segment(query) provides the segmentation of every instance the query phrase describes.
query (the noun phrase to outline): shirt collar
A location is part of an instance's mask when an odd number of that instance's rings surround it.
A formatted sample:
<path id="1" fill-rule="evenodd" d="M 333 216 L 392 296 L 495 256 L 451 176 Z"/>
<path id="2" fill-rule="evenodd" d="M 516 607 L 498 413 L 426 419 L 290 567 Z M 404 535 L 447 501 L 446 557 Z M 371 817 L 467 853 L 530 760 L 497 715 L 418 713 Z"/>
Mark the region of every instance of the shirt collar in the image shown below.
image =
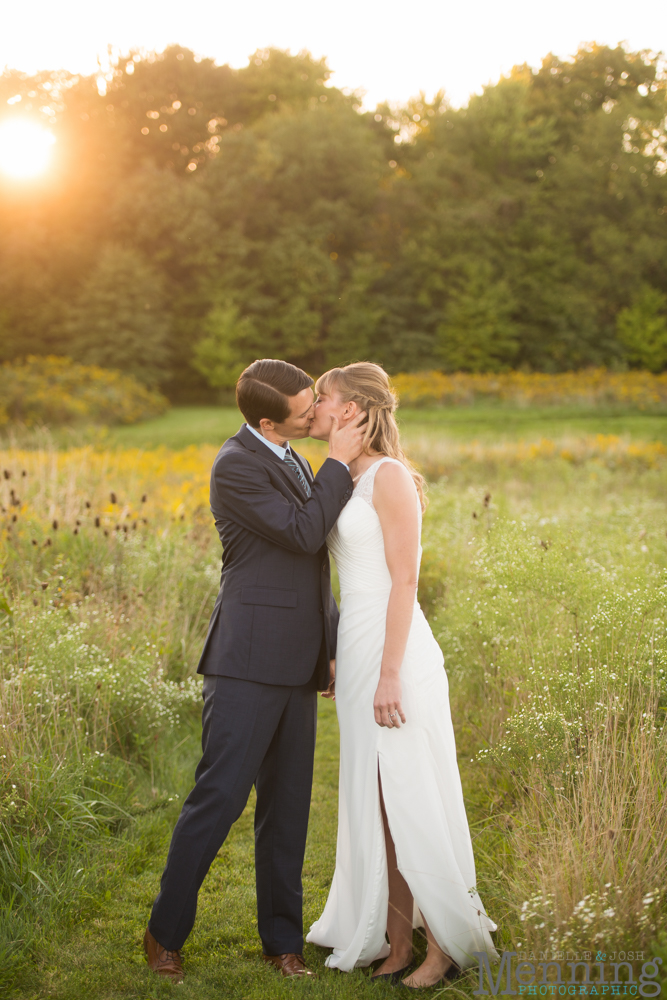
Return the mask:
<path id="1" fill-rule="evenodd" d="M 285 447 L 284 447 L 268 440 L 257 429 L 246 423 L 246 427 L 252 434 L 275 454 L 282 461 L 284 461 L 286 454 L 291 454 L 289 443 L 288 441 Z"/>

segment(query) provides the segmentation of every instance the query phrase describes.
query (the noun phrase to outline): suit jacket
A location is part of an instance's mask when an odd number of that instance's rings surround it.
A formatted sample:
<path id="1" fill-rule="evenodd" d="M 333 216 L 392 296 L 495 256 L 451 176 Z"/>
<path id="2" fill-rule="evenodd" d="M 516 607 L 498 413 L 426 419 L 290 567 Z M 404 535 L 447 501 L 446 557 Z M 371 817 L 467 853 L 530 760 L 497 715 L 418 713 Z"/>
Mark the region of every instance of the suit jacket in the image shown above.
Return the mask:
<path id="1" fill-rule="evenodd" d="M 224 443 L 214 462 L 211 476 L 210 505 L 223 547 L 221 582 L 197 672 L 281 685 L 300 685 L 308 682 L 317 667 L 317 689 L 329 686 L 329 659 L 335 658 L 338 611 L 331 589 L 329 555 L 324 541 L 352 493 L 352 480 L 343 463 L 327 458 L 315 478 L 307 461 L 293 452 L 312 488 L 308 499 L 294 471 L 244 427 Z"/>

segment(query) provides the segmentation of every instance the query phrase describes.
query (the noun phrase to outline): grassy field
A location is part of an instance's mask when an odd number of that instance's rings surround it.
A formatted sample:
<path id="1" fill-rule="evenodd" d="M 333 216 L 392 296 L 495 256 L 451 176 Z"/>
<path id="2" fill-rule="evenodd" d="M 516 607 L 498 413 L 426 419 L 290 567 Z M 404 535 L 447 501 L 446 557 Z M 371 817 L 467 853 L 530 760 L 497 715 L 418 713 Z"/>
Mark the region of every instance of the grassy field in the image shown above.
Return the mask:
<path id="1" fill-rule="evenodd" d="M 667 542 L 665 508 L 667 457 L 664 416 L 522 411 L 491 408 L 406 412 L 401 419 L 414 460 L 445 475 L 431 484 L 419 597 L 445 653 L 460 769 L 474 843 L 480 896 L 499 927 L 496 946 L 520 952 L 638 951 L 667 958 L 667 781 L 665 766 Z M 241 423 L 234 410 L 180 409 L 152 422 L 111 432 L 96 448 L 9 450 L 0 453 L 2 524 L 0 787 L 0 997 L 110 1000 L 170 996 L 174 987 L 154 979 L 145 968 L 141 940 L 179 806 L 191 783 L 199 742 L 199 684 L 191 677 L 217 587 L 220 548 L 207 509 L 208 470 L 218 444 Z M 316 983 L 287 983 L 264 968 L 255 931 L 252 801 L 222 849 L 204 885 L 195 931 L 186 945 L 184 998 L 356 997 L 389 995 L 391 988 L 369 983 L 364 969 L 347 976 L 324 969 L 325 950 L 306 946 L 306 957 L 322 974 Z M 306 927 L 321 911 L 334 867 L 336 826 L 337 730 L 334 707 L 321 700 L 313 807 L 304 875 Z M 445 992 L 473 996 L 477 978 L 471 974 Z M 308 443 L 304 449 L 315 464 L 323 449 Z M 545 437 L 554 447 L 523 445 Z"/>
<path id="2" fill-rule="evenodd" d="M 399 411 L 401 425 L 408 439 L 426 433 L 438 439 L 496 441 L 522 437 L 534 439 L 539 437 L 556 438 L 579 435 L 596 434 L 627 436 L 634 439 L 667 441 L 667 413 L 647 413 L 625 411 L 620 408 L 596 409 L 577 407 L 522 408 L 506 405 L 485 404 L 472 407 L 435 407 Z M 243 421 L 241 414 L 233 407 L 178 407 L 163 416 L 137 425 L 112 429 L 105 438 L 110 446 L 183 448 L 190 445 L 219 444 L 237 431 Z"/>

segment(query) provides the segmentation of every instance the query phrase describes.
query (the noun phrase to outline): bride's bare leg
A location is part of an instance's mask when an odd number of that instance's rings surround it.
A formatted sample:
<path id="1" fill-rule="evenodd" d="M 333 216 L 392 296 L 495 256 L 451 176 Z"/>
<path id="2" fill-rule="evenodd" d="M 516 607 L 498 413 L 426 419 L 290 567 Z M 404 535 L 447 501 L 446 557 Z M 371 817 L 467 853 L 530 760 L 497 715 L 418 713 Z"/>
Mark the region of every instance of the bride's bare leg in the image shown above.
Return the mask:
<path id="1" fill-rule="evenodd" d="M 388 824 L 382 793 L 380 779 L 378 774 L 381 807 L 386 847 L 389 888 L 389 901 L 387 923 L 387 932 L 391 947 L 391 953 L 383 963 L 375 972 L 374 976 L 395 972 L 407 966 L 412 958 L 412 935 L 413 897 L 405 880 L 398 869 L 395 848 Z"/>
<path id="2" fill-rule="evenodd" d="M 441 950 L 431 932 L 426 921 L 424 922 L 428 944 L 427 954 L 423 963 L 412 973 L 403 980 L 408 986 L 420 987 L 434 985 L 439 981 L 452 963 L 452 959 Z"/>

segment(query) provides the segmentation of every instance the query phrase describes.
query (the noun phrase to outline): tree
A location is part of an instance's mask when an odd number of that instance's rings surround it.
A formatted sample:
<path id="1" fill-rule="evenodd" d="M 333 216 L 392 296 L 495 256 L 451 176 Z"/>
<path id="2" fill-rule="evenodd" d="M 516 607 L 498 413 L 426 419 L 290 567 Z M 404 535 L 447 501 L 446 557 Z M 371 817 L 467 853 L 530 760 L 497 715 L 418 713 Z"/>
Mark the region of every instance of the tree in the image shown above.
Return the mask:
<path id="1" fill-rule="evenodd" d="M 169 335 L 169 318 L 164 308 L 164 291 L 161 277 L 137 250 L 111 244 L 104 248 L 94 269 L 85 281 L 64 325 L 72 357 L 83 363 L 118 369 L 132 375 L 145 384 L 154 385 L 164 378 L 169 357 L 167 343 Z"/>
<path id="2" fill-rule="evenodd" d="M 667 295 L 648 285 L 644 285 L 635 298 L 632 305 L 621 310 L 617 320 L 618 335 L 627 352 L 628 360 L 634 365 L 659 373 L 667 368 Z"/>
<path id="3" fill-rule="evenodd" d="M 516 305 L 506 283 L 495 278 L 488 264 L 481 262 L 475 265 L 468 263 L 463 273 L 454 282 L 442 321 L 438 327 L 439 353 L 447 371 L 489 372 L 507 370 L 518 351 L 517 327 L 511 318 Z"/>
<path id="4" fill-rule="evenodd" d="M 9 70 L 0 75 L 0 104 L 47 123 L 57 135 L 52 173 L 22 197 L 0 177 L 0 356 L 82 350 L 116 359 L 121 304 L 148 292 L 163 355 L 153 374 L 174 400 L 207 400 L 209 365 L 195 360 L 195 346 L 222 351 L 224 374 L 260 355 L 283 357 L 312 371 L 362 357 L 377 360 L 393 372 L 437 367 L 517 367 L 554 372 L 593 364 L 619 365 L 631 358 L 617 318 L 644 285 L 667 295 L 667 79 L 657 55 L 588 43 L 568 60 L 548 55 L 538 69 L 522 65 L 456 110 L 441 93 L 361 114 L 357 98 L 330 87 L 326 61 L 271 49 L 257 52 L 241 70 L 217 65 L 176 44 L 161 52 L 124 55 L 102 80 L 58 71 L 28 75 Z M 140 310 L 128 306 L 124 355 L 152 368 L 134 330 Z M 116 268 L 100 264 L 109 243 L 141 263 Z M 86 340 L 83 306 L 98 324 L 96 339 Z"/>
<path id="5" fill-rule="evenodd" d="M 234 386 L 240 374 L 249 363 L 262 353 L 261 344 L 255 328 L 248 317 L 241 317 L 238 308 L 229 302 L 223 302 L 213 307 L 203 322 L 203 335 L 194 348 L 193 366 L 200 372 L 211 386 L 218 388 L 230 388 Z"/>
<path id="6" fill-rule="evenodd" d="M 364 120 L 348 104 L 320 103 L 298 113 L 269 115 L 251 129 L 223 137 L 220 154 L 202 178 L 201 185 L 208 195 L 212 213 L 221 234 L 221 263 L 216 295 L 232 302 L 257 332 L 264 356 L 281 357 L 308 369 L 319 370 L 335 348 L 342 329 L 336 324 L 349 300 L 345 291 L 357 267 L 358 257 L 371 234 L 380 193 L 379 181 L 388 168 L 383 164 L 379 144 Z"/>

